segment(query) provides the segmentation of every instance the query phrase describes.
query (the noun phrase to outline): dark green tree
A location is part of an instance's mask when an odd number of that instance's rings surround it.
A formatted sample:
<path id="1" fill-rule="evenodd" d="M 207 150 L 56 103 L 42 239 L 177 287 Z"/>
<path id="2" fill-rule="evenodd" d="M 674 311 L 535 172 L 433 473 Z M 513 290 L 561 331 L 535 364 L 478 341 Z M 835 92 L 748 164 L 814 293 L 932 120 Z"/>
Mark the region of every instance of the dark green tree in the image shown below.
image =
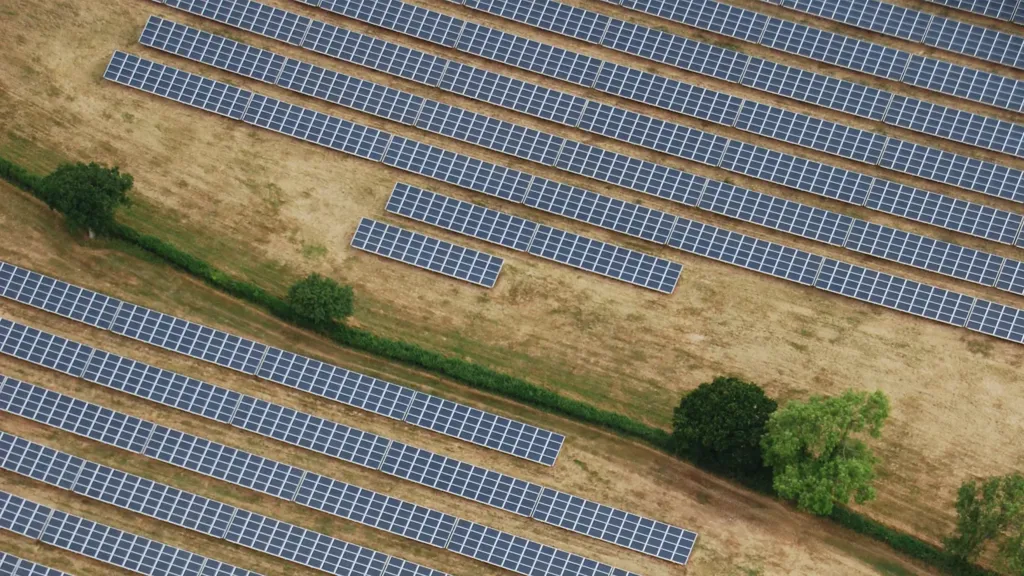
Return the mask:
<path id="1" fill-rule="evenodd" d="M 673 439 L 679 453 L 704 466 L 742 478 L 750 478 L 764 470 L 760 444 L 769 417 L 777 408 L 776 402 L 767 396 L 759 386 L 736 378 L 718 377 L 709 383 L 704 383 L 683 397 L 674 412 L 673 425 Z"/>
<path id="2" fill-rule="evenodd" d="M 880 437 L 882 428 L 889 414 L 889 401 L 880 390 L 872 393 L 848 391 L 838 398 L 812 397 L 806 402 L 792 401 L 771 416 L 762 442 L 765 464 L 772 467 L 774 489 L 780 496 L 795 501 L 799 508 L 820 515 L 829 515 L 835 503 L 848 503 L 851 497 L 860 504 L 876 497 L 872 485 L 877 459 L 869 448 L 857 435 L 866 434 L 874 438 Z"/>
<path id="3" fill-rule="evenodd" d="M 42 179 L 41 185 L 45 201 L 50 207 L 64 214 L 67 223 L 72 230 L 87 230 L 91 235 L 109 233 L 115 224 L 115 212 L 119 207 L 129 204 L 128 191 L 133 187 L 133 177 L 129 174 L 121 174 L 117 167 L 108 168 L 96 163 L 66 163 L 61 165 L 53 172 Z"/>
<path id="4" fill-rule="evenodd" d="M 1024 575 L 1024 477 L 1019 472 L 1005 476 L 988 478 L 979 483 L 974 480 L 965 481 L 959 489 L 956 505 L 957 522 L 954 534 L 944 541 L 946 550 L 959 559 L 969 562 L 975 561 L 988 543 L 995 543 L 998 553 L 998 563 L 1007 574 Z"/>
<path id="5" fill-rule="evenodd" d="M 332 322 L 344 319 L 352 313 L 353 303 L 353 292 L 351 286 L 342 286 L 332 279 L 313 273 L 293 285 L 288 291 L 288 301 L 294 313 L 302 319 L 316 327 L 323 327 L 328 325 Z"/>

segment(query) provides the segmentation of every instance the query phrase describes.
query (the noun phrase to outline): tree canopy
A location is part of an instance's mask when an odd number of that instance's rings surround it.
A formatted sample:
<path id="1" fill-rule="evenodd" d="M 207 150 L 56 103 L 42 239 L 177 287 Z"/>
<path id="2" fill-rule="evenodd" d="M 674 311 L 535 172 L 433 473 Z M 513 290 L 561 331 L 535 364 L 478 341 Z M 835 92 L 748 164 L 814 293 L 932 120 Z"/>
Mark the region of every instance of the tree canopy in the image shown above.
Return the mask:
<path id="1" fill-rule="evenodd" d="M 865 434 L 877 439 L 889 414 L 889 400 L 880 390 L 872 393 L 848 391 L 839 397 L 812 397 L 805 402 L 791 401 L 770 417 L 762 444 L 765 464 L 773 468 L 773 488 L 780 496 L 795 501 L 799 508 L 820 515 L 830 514 L 835 503 L 848 503 L 851 497 L 860 504 L 876 497 L 872 485 L 877 459 L 861 438 Z"/>
<path id="2" fill-rule="evenodd" d="M 42 179 L 41 184 L 45 200 L 50 207 L 64 214 L 67 223 L 72 230 L 86 229 L 91 233 L 105 234 L 109 232 L 115 223 L 114 217 L 117 208 L 129 204 L 128 191 L 133 187 L 133 177 L 128 174 L 121 174 L 117 167 L 108 168 L 96 163 L 66 163 L 61 165 L 53 172 Z"/>
<path id="3" fill-rule="evenodd" d="M 1024 575 L 1024 477 L 1019 472 L 1005 476 L 988 478 L 980 483 L 974 480 L 965 481 L 959 490 L 956 504 L 957 522 L 954 534 L 945 540 L 945 549 L 961 560 L 974 562 L 987 544 L 994 543 L 997 549 L 999 566 L 1008 574 Z"/>
<path id="4" fill-rule="evenodd" d="M 314 273 L 297 282 L 289 289 L 288 300 L 294 313 L 307 322 L 317 327 L 323 327 L 334 321 L 343 319 L 352 313 L 353 303 L 353 294 L 351 286 L 342 286 L 332 279 Z"/>
<path id="5" fill-rule="evenodd" d="M 702 384 L 682 398 L 680 405 L 674 410 L 673 427 L 673 438 L 678 451 L 703 465 L 738 476 L 747 477 L 760 473 L 764 468 L 760 445 L 769 417 L 777 408 L 776 402 L 766 396 L 763 390 L 754 384 L 730 377 L 717 377 L 711 382 Z"/>

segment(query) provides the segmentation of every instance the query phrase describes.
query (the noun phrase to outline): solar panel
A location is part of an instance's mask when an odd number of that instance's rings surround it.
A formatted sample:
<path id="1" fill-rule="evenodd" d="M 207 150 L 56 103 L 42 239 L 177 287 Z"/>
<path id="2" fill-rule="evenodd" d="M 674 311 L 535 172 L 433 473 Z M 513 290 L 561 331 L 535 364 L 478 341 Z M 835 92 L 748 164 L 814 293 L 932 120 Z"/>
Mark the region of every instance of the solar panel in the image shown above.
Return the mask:
<path id="1" fill-rule="evenodd" d="M 352 241 L 352 246 L 362 250 L 488 288 L 493 287 L 501 270 L 504 260 L 501 258 L 367 218 L 363 218 L 358 226 Z"/>
<path id="2" fill-rule="evenodd" d="M 969 329 L 1019 343 L 1024 343 L 1024 314 L 1021 310 L 1000 304 L 978 299 L 965 326 Z"/>
<path id="3" fill-rule="evenodd" d="M 1016 260 L 1006 259 L 1000 272 L 996 285 L 997 288 L 1019 294 L 1024 294 L 1024 263 Z"/>
<path id="4" fill-rule="evenodd" d="M 388 165 L 475 191 L 509 200 L 518 203 L 522 201 L 529 182 L 534 176 L 518 171 L 402 137 L 396 136 L 389 147 L 383 162 Z"/>
<path id="5" fill-rule="evenodd" d="M 322 9 L 421 39 L 448 47 L 454 47 L 465 24 L 462 20 L 417 6 L 394 0 L 324 0 L 318 5 Z"/>
<path id="6" fill-rule="evenodd" d="M 445 549 L 457 518 L 452 516 L 314 473 L 308 472 L 304 477 L 294 501 L 299 504 L 440 548 Z"/>
<path id="7" fill-rule="evenodd" d="M 540 0 L 528 2 L 521 2 L 513 0 L 468 0 L 463 3 L 466 7 L 490 13 L 535 27 L 596 44 L 600 42 L 611 18 L 602 14 L 570 5 L 548 0 Z"/>
<path id="8" fill-rule="evenodd" d="M 679 250 L 806 285 L 812 285 L 822 261 L 821 256 L 737 233 L 706 224 L 680 218 L 668 245 Z"/>
<path id="9" fill-rule="evenodd" d="M 300 45 L 310 26 L 310 19 L 275 7 L 248 0 L 165 0 L 163 4 L 264 36 L 294 45 Z"/>
<path id="10" fill-rule="evenodd" d="M 443 90 L 570 126 L 577 126 L 584 107 L 587 103 L 587 99 L 567 93 L 556 91 L 542 86 L 479 68 L 452 61 L 447 67 L 439 87 Z"/>
<path id="11" fill-rule="evenodd" d="M 387 211 L 462 234 L 490 242 L 520 251 L 526 251 L 538 225 L 531 221 L 421 189 L 402 183 L 396 183 L 386 206 Z"/>
<path id="12" fill-rule="evenodd" d="M 17 473 L 66 490 L 72 490 L 85 462 L 83 459 L 31 442 L 10 434 L 0 432 L 0 468 Z"/>
<path id="13" fill-rule="evenodd" d="M 1024 126 L 990 117 L 979 115 L 896 94 L 885 118 L 886 123 L 937 136 L 950 140 L 1009 154 L 1019 156 L 1024 152 Z"/>
<path id="14" fill-rule="evenodd" d="M 141 453 L 153 430 L 152 423 L 54 392 L 5 377 L 0 385 L 0 409 L 5 411 L 113 446 L 134 452 Z"/>
<path id="15" fill-rule="evenodd" d="M 49 567 L 26 560 L 5 552 L 0 552 L 0 573 L 7 574 L 13 576 L 70 576 L 69 574 Z"/>
<path id="16" fill-rule="evenodd" d="M 540 225 L 529 249 L 529 253 L 574 267 L 647 288 L 669 294 L 673 292 L 682 271 L 682 265 L 677 263 L 547 226 Z"/>
<path id="17" fill-rule="evenodd" d="M 288 58 L 283 65 L 283 70 L 277 83 L 281 86 L 300 93 L 408 125 L 413 125 L 423 105 L 424 99 L 419 96 L 342 74 L 294 59 Z"/>
<path id="18" fill-rule="evenodd" d="M 340 60 L 398 76 L 431 86 L 437 86 L 448 60 L 440 57 L 319 21 L 312 21 L 309 30 L 302 44 L 303 48 Z"/>
<path id="19" fill-rule="evenodd" d="M 274 84 L 279 76 L 285 57 L 275 53 L 257 48 L 173 22 L 156 16 L 150 16 L 139 40 L 141 44 L 265 82 Z"/>
<path id="20" fill-rule="evenodd" d="M 833 76 L 815 73 L 758 58 L 751 58 L 742 78 L 742 84 L 756 89 L 878 121 L 882 120 L 893 96 L 891 92 L 837 78 Z"/>
<path id="21" fill-rule="evenodd" d="M 345 404 L 394 419 L 402 420 L 408 410 L 414 390 L 277 348 L 270 347 L 257 375 L 262 378 Z"/>
<path id="22" fill-rule="evenodd" d="M 416 123 L 418 128 L 489 149 L 549 166 L 554 164 L 566 140 L 554 135 L 432 100 L 426 100 Z"/>
<path id="23" fill-rule="evenodd" d="M 707 182 L 705 178 L 697 176 L 672 168 L 574 141 L 566 141 L 556 167 L 564 170 L 690 206 L 697 204 Z"/>
<path id="24" fill-rule="evenodd" d="M 698 206 L 702 209 L 836 246 L 842 246 L 849 232 L 852 220 L 849 216 L 771 196 L 717 181 L 710 180 Z"/>
<path id="25" fill-rule="evenodd" d="M 976 190 L 986 194 L 1020 202 L 1024 200 L 1024 172 L 989 162 L 901 140 L 890 138 L 879 162 L 881 166 L 935 181 L 946 183 L 966 189 Z"/>
<path id="26" fill-rule="evenodd" d="M 680 3 L 668 0 L 623 0 L 621 5 L 626 8 L 639 11 L 712 32 L 755 43 L 761 38 L 768 17 L 759 13 L 710 0 L 695 2 Z"/>
<path id="27" fill-rule="evenodd" d="M 932 15 L 904 7 L 872 0 L 866 0 L 855 2 L 827 2 L 823 0 L 783 0 L 782 5 L 789 8 L 864 29 L 915 42 L 922 42 L 932 20 Z"/>
<path id="28" fill-rule="evenodd" d="M 817 288 L 866 302 L 883 306 L 918 316 L 957 326 L 964 326 L 975 302 L 975 298 L 847 263 L 826 257 L 815 284 Z"/>
<path id="29" fill-rule="evenodd" d="M 893 48 L 796 23 L 772 17 L 767 20 L 764 34 L 760 42 L 764 46 L 775 49 L 891 80 L 900 81 L 907 67 L 910 54 Z"/>
<path id="30" fill-rule="evenodd" d="M 4 491 L 0 491 L 0 528 L 22 535 L 34 540 L 38 539 L 52 511 L 45 506 L 24 499 Z"/>
<path id="31" fill-rule="evenodd" d="M 6 298 L 36 307 L 61 316 L 105 330 L 109 328 L 121 304 L 120 300 L 27 270 L 4 262 L 0 262 L 0 295 Z"/>
<path id="32" fill-rule="evenodd" d="M 55 509 L 40 540 L 44 543 L 89 557 L 142 574 L 171 573 L 192 576 L 199 576 L 206 558 L 186 550 L 174 547 Z"/>
<path id="33" fill-rule="evenodd" d="M 562 435 L 482 411 L 441 398 L 417 392 L 405 420 L 410 423 L 470 442 L 548 465 L 553 465 L 564 440 Z"/>
<path id="34" fill-rule="evenodd" d="M 588 87 L 593 85 L 602 62 L 595 58 L 470 22 L 466 22 L 458 44 L 458 50 L 530 71 Z"/>
<path id="35" fill-rule="evenodd" d="M 123 303 L 110 328 L 114 333 L 248 374 L 255 372 L 268 347 L 264 344 L 130 303 Z"/>
<path id="36" fill-rule="evenodd" d="M 637 69 L 608 62 L 602 67 L 594 88 L 600 91 L 719 124 L 732 126 L 735 120 L 743 100 L 732 95 L 695 86 Z"/>
<path id="37" fill-rule="evenodd" d="M 1014 13 L 1017 8 L 1017 2 L 1004 0 L 926 0 L 933 3 L 1002 20 L 1009 21 L 1013 19 Z"/>
<path id="38" fill-rule="evenodd" d="M 366 159 L 380 162 L 391 138 L 392 134 L 369 127 L 354 123 L 272 98 L 256 94 L 245 112 L 244 122 L 253 125 Z"/>
<path id="39" fill-rule="evenodd" d="M 542 486 L 506 475 L 395 441 L 391 444 L 380 470 L 384 473 L 517 514 L 529 517 L 534 507 Z"/>
<path id="40" fill-rule="evenodd" d="M 569 553 L 473 522 L 465 520 L 458 520 L 453 533 L 450 550 L 468 557 L 521 574 L 529 576 L 571 576 L 597 574 L 616 576 L 637 576 L 628 572 Z"/>
<path id="41" fill-rule="evenodd" d="M 794 156 L 736 140 L 731 140 L 724 154 L 720 167 L 726 170 L 748 175 L 763 180 L 785 185 L 795 189 L 859 206 L 863 205 L 867 198 L 873 178 L 863 174 L 846 170 L 804 158 Z"/>
<path id="42" fill-rule="evenodd" d="M 411 389 L 236 336 L 124 302 L 114 330 L 119 333 L 229 367 L 358 408 L 396 419 L 405 420 L 415 395 L 421 399 L 426 396 Z M 58 337 L 0 318 L 0 348 L 3 352 L 119 390 L 229 424 L 243 396 L 236 392 Z M 430 396 L 429 403 L 441 402 L 456 415 L 466 414 L 472 419 L 464 422 L 454 416 L 444 427 L 459 427 L 460 431 L 449 434 L 461 439 L 479 417 L 482 426 L 492 426 L 483 445 L 520 456 L 523 448 L 529 454 L 524 458 L 543 463 L 557 455 L 564 437 L 535 427 Z M 83 289 L 0 261 L 0 293 L 15 295 L 31 305 L 57 310 L 67 309 L 67 303 L 54 298 L 63 293 L 73 303 L 80 300 Z M 331 446 L 352 446 L 346 454 L 382 451 L 387 441 L 340 425 L 338 429 L 331 428 Z M 345 430 L 366 435 L 358 440 L 334 442 L 348 436 Z M 533 433 L 537 442 L 524 448 L 522 441 Z M 99 301 L 107 297 L 92 292 L 89 300 Z M 506 427 L 507 437 L 497 432 Z M 379 447 L 368 449 L 366 442 Z"/>
<path id="43" fill-rule="evenodd" d="M 241 119 L 252 97 L 252 92 L 244 90 L 153 62 L 119 51 L 115 51 L 104 73 L 105 79 L 234 119 Z"/>
<path id="44" fill-rule="evenodd" d="M 971 235 L 1004 243 L 1012 243 L 1021 227 L 1022 219 L 1020 215 L 934 193 L 889 181 L 878 179 L 873 184 L 866 205 L 869 208 Z"/>
<path id="45" fill-rule="evenodd" d="M 859 219 L 854 221 L 850 235 L 844 246 L 848 249 L 987 286 L 994 286 L 1004 261 L 1003 257 L 986 253 L 896 229 L 864 221 Z"/>
<path id="46" fill-rule="evenodd" d="M 736 124 L 736 128 L 745 131 L 870 164 L 876 164 L 881 156 L 887 137 L 817 118 L 748 100 L 741 109 Z"/>
<path id="47" fill-rule="evenodd" d="M 1006 77 L 932 58 L 915 55 L 909 59 L 902 82 L 930 90 L 987 104 L 1017 112 L 1024 111 L 1024 82 Z"/>
<path id="48" fill-rule="evenodd" d="M 736 83 L 740 81 L 750 57 L 744 53 L 693 40 L 637 24 L 616 19 L 611 21 L 602 43 L 605 47 L 676 67 L 685 70 Z"/>
<path id="49" fill-rule="evenodd" d="M 686 564 L 697 538 L 696 533 L 617 509 L 545 487 L 541 494 L 533 518 L 546 523 L 632 549 L 636 551 L 681 564 Z"/>
<path id="50" fill-rule="evenodd" d="M 981 26 L 935 16 L 923 42 L 929 46 L 1016 68 L 1024 68 L 1024 37 Z"/>
<path id="51" fill-rule="evenodd" d="M 534 179 L 524 204 L 528 206 L 661 244 L 665 244 L 676 220 L 675 216 L 664 212 L 539 177 Z"/>
<path id="52" fill-rule="evenodd" d="M 718 166 L 726 146 L 729 142 L 727 138 L 631 111 L 590 100 L 583 111 L 578 127 L 582 130 L 602 135 L 676 156 L 714 166 Z"/>

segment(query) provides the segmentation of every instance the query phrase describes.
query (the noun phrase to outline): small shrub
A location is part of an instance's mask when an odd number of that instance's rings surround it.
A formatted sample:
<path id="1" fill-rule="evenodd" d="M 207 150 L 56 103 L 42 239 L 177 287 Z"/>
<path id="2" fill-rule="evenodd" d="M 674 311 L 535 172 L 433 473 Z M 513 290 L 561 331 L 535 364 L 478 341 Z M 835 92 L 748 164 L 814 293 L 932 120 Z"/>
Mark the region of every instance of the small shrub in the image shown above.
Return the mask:
<path id="1" fill-rule="evenodd" d="M 351 315 L 353 304 L 353 293 L 351 287 L 341 285 L 332 279 L 314 273 L 293 285 L 288 291 L 288 302 L 297 317 L 317 328 L 324 328 Z"/>

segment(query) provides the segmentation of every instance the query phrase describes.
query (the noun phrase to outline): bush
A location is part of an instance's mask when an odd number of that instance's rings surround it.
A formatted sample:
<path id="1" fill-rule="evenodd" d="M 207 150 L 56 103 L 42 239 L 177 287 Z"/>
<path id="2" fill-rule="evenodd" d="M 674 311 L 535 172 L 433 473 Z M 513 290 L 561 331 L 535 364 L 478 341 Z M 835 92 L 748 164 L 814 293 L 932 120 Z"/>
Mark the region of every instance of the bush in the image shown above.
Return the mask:
<path id="1" fill-rule="evenodd" d="M 121 174 L 117 168 L 107 168 L 96 163 L 85 164 L 81 163 L 61 165 L 41 181 L 42 198 L 50 207 L 63 213 L 69 226 L 73 230 L 85 229 L 91 233 L 110 234 L 115 227 L 114 215 L 118 207 L 129 204 L 127 193 L 133 185 L 133 177 L 128 174 Z"/>
<path id="2" fill-rule="evenodd" d="M 717 377 L 710 383 L 704 383 L 682 398 L 680 405 L 675 409 L 673 421 L 673 440 L 678 454 L 689 456 L 695 463 L 739 477 L 752 477 L 764 474 L 765 469 L 760 444 L 769 417 L 777 408 L 776 402 L 766 396 L 763 390 L 756 385 L 735 378 Z"/>
<path id="3" fill-rule="evenodd" d="M 351 286 L 342 286 L 332 279 L 314 273 L 297 282 L 288 291 L 288 302 L 296 316 L 316 328 L 324 328 L 351 315 L 353 304 L 353 294 Z"/>

